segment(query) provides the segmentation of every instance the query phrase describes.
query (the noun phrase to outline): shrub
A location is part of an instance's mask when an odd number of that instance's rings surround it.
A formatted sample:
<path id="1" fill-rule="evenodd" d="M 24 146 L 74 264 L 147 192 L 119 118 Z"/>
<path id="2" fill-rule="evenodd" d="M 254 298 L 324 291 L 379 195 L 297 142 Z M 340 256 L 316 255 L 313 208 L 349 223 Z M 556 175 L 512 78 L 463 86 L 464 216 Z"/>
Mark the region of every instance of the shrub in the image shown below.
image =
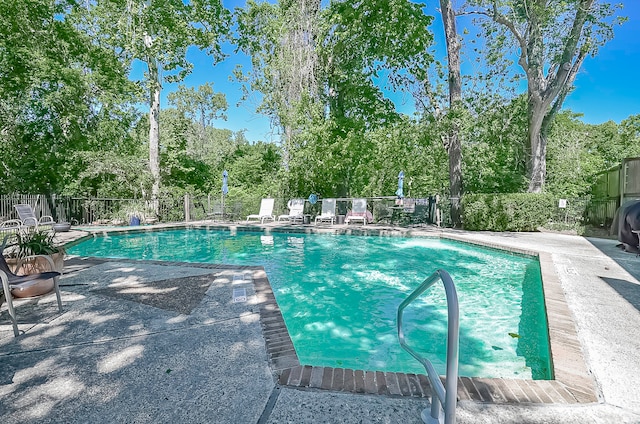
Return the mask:
<path id="1" fill-rule="evenodd" d="M 515 193 L 511 194 L 467 194 L 462 198 L 463 218 L 463 225 L 466 230 L 510 231 L 535 231 L 549 222 L 556 210 L 555 197 L 549 194 L 523 193 Z"/>

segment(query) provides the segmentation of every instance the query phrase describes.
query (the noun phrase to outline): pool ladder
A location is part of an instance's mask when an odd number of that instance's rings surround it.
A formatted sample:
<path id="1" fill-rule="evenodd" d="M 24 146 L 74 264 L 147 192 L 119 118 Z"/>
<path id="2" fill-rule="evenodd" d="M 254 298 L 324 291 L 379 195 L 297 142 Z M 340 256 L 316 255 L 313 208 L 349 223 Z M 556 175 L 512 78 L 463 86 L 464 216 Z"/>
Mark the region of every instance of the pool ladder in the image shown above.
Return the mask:
<path id="1" fill-rule="evenodd" d="M 432 390 L 430 413 L 427 409 L 422 411 L 421 418 L 425 424 L 440 424 L 440 411 L 444 409 L 444 424 L 454 424 L 457 399 L 459 336 L 459 306 L 455 286 L 450 276 L 445 270 L 439 269 L 429 277 L 400 304 L 397 314 L 397 325 L 398 337 L 401 347 L 414 357 L 425 367 Z M 441 280 L 444 285 L 447 303 L 448 317 L 446 370 L 445 386 L 441 381 L 431 362 L 409 347 L 405 341 L 402 325 L 403 312 L 406 307 L 434 284 L 437 280 Z"/>

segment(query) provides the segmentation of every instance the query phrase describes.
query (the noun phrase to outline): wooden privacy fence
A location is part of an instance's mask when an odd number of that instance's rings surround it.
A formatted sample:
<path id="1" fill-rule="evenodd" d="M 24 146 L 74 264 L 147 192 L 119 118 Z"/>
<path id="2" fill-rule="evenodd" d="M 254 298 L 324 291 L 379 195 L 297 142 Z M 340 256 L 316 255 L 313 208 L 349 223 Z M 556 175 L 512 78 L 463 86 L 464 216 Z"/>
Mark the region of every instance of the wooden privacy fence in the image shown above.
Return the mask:
<path id="1" fill-rule="evenodd" d="M 624 159 L 621 164 L 600 174 L 595 184 L 592 188 L 592 194 L 590 203 L 587 209 L 587 218 L 588 222 L 594 225 L 607 226 L 612 222 L 618 207 L 630 200 L 640 199 L 640 157 Z"/>

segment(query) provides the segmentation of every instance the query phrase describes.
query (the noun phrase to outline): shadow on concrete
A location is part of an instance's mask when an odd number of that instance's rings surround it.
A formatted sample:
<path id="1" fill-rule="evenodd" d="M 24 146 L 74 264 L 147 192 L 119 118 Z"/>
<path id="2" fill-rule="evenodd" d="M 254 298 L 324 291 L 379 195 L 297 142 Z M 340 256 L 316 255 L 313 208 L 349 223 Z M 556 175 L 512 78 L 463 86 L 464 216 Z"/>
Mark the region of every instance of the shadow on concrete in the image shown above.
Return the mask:
<path id="1" fill-rule="evenodd" d="M 633 306 L 640 311 L 640 285 L 624 280 L 611 278 L 601 277 L 601 279 L 611 286 L 615 290 L 626 300 Z"/>
<path id="2" fill-rule="evenodd" d="M 617 246 L 620 244 L 617 240 L 604 239 L 598 238 L 586 238 L 591 244 L 617 263 L 637 280 L 640 281 L 640 258 L 637 254 L 626 252 Z"/>

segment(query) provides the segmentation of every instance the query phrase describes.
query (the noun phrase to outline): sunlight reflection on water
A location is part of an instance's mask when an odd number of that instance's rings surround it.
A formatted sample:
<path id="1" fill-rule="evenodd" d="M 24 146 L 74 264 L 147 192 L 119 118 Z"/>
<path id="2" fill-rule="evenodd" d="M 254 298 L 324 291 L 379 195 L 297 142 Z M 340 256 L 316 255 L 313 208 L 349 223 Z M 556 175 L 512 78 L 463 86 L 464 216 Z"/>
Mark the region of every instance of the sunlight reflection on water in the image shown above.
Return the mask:
<path id="1" fill-rule="evenodd" d="M 444 268 L 450 273 L 456 285 L 460 304 L 460 376 L 520 378 L 549 378 L 548 340 L 538 261 L 534 258 L 437 238 L 410 238 L 276 233 L 266 236 L 262 233 L 213 231 L 202 229 L 188 229 L 115 235 L 91 239 L 70 248 L 68 253 L 81 255 L 264 266 L 302 364 L 310 365 L 422 373 L 424 368 L 398 346 L 395 323 L 397 308 L 402 300 L 427 277 L 437 269 Z M 446 329 L 446 299 L 441 285 L 436 285 L 407 309 L 405 318 L 407 339 L 430 358 L 439 372 L 444 373 Z"/>

